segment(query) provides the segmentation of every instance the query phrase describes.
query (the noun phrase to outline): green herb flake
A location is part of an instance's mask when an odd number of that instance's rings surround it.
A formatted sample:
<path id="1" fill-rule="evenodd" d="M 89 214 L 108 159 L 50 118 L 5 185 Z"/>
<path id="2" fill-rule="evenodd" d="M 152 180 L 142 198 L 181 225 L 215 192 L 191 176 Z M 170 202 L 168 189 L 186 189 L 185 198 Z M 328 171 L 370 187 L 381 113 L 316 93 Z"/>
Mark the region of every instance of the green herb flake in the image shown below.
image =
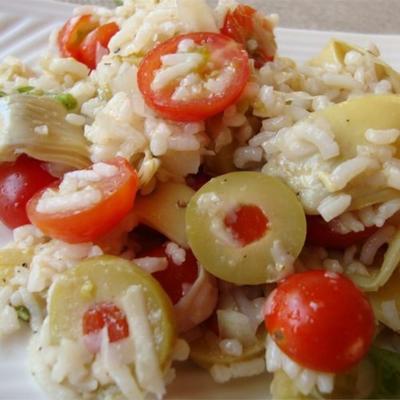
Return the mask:
<path id="1" fill-rule="evenodd" d="M 16 306 L 15 309 L 17 313 L 18 318 L 22 321 L 28 323 L 30 320 L 30 313 L 28 309 L 25 306 L 21 305 L 20 306 Z"/>
<path id="2" fill-rule="evenodd" d="M 22 86 L 18 88 L 17 89 L 18 93 L 24 94 L 22 93 L 28 93 L 35 89 L 34 88 L 33 86 Z"/>
<path id="3" fill-rule="evenodd" d="M 72 110 L 76 108 L 78 103 L 74 96 L 68 93 L 63 93 L 55 96 L 56 100 L 57 100 L 64 105 L 67 110 Z"/>
<path id="4" fill-rule="evenodd" d="M 7 96 L 7 93 L 1 90 L 0 91 L 0 97 L 4 97 Z"/>
<path id="5" fill-rule="evenodd" d="M 122 6 L 123 4 L 123 0 L 114 0 L 115 5 L 118 6 Z"/>

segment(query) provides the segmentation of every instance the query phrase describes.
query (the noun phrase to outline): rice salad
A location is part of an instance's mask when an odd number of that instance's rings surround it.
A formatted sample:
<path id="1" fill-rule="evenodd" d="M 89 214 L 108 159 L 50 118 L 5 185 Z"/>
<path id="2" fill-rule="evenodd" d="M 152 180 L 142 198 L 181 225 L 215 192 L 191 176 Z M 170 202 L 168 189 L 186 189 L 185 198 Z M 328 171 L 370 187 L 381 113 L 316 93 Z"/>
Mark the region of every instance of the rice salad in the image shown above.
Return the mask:
<path id="1" fill-rule="evenodd" d="M 400 75 L 380 58 L 379 50 L 372 44 L 365 49 L 334 39 L 303 66 L 279 54 L 273 33 L 279 19 L 232 0 L 220 0 L 214 9 L 204 0 L 125 0 L 113 10 L 94 6 L 77 7 L 71 17 L 50 37 L 48 50 L 35 69 L 10 56 L 0 64 L 0 221 L 12 231 L 13 240 L 0 249 L 0 340 L 30 328 L 31 336 L 28 353 L 31 372 L 50 399 L 161 399 L 168 395 L 168 384 L 175 379 L 177 363 L 191 361 L 207 371 L 217 383 L 263 374 L 271 377 L 272 398 L 395 398 L 400 395 L 400 272 L 400 192 Z"/>

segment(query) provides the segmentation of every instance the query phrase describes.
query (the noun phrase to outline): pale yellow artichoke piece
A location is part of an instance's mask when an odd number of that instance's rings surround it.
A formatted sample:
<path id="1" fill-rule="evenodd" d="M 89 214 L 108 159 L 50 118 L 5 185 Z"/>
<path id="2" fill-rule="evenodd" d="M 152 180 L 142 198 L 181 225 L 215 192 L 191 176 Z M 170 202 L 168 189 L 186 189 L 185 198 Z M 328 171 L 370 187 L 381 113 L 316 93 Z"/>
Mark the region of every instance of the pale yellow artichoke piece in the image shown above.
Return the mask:
<path id="1" fill-rule="evenodd" d="M 273 378 L 271 384 L 271 396 L 273 400 L 287 399 L 294 400 L 303 400 L 315 398 L 315 397 L 310 395 L 308 396 L 302 395 L 296 387 L 294 383 L 287 375 L 283 370 L 279 370 L 273 373 Z"/>
<path id="2" fill-rule="evenodd" d="M 195 363 L 203 368 L 208 369 L 215 365 L 229 365 L 235 363 L 253 359 L 263 354 L 265 350 L 265 331 L 262 326 L 257 335 L 257 341 L 249 346 L 244 347 L 242 355 L 238 356 L 229 355 L 222 352 L 219 346 L 220 339 L 215 335 L 210 332 L 198 339 L 190 343 L 190 357 Z"/>
<path id="3" fill-rule="evenodd" d="M 400 332 L 400 321 L 399 317 L 400 307 L 400 269 L 398 268 L 400 263 L 400 233 L 398 233 L 390 244 L 385 256 L 383 264 L 375 278 L 376 279 L 371 279 L 370 287 L 375 280 L 375 285 L 372 286 L 376 291 L 369 294 L 369 297 L 373 306 L 377 319 L 392 329 L 396 331 Z M 368 282 L 365 278 L 362 282 L 359 278 L 355 283 L 360 283 L 365 285 Z M 378 282 L 380 283 L 378 287 Z"/>
<path id="4" fill-rule="evenodd" d="M 332 39 L 320 53 L 309 61 L 309 65 L 320 67 L 331 64 L 337 64 L 344 65 L 344 59 L 347 52 L 352 51 L 356 51 L 363 55 L 367 54 L 374 59 L 375 66 L 375 70 L 378 80 L 386 79 L 390 81 L 394 89 L 395 93 L 400 93 L 400 74 L 384 62 L 379 58 L 371 54 L 367 50 L 340 40 Z"/>
<path id="5" fill-rule="evenodd" d="M 27 251 L 11 248 L 5 248 L 0 250 L 0 286 L 7 284 L 10 279 L 14 276 L 14 272 L 16 267 L 28 267 L 31 261 L 33 256 L 32 251 L 27 250 Z"/>
<path id="6" fill-rule="evenodd" d="M 388 282 L 376 292 L 369 293 L 369 298 L 373 307 L 376 318 L 381 322 L 396 332 L 400 332 L 400 322 L 399 318 L 400 308 L 400 270 L 397 268 L 392 274 Z"/>
<path id="7" fill-rule="evenodd" d="M 373 292 L 379 290 L 378 294 L 382 289 L 382 293 L 386 293 L 385 285 L 391 278 L 400 263 L 400 232 L 399 230 L 389 244 L 388 248 L 385 253 L 382 265 L 379 268 L 371 269 L 369 276 L 360 275 L 354 274 L 350 275 L 351 279 L 364 291 Z M 391 284 L 388 283 L 390 289 Z"/>
<path id="8" fill-rule="evenodd" d="M 26 95 L 11 95 L 0 99 L 0 161 L 14 161 L 20 153 L 25 153 L 34 158 L 49 162 L 62 164 L 77 169 L 84 168 L 90 165 L 89 145 L 84 136 L 83 128 L 69 123 L 64 119 L 69 111 L 59 102 L 51 97 Z M 45 127 L 46 131 L 42 134 L 35 128 Z"/>
<path id="9" fill-rule="evenodd" d="M 178 183 L 169 182 L 159 184 L 152 194 L 145 196 L 141 196 L 136 199 L 135 206 L 135 212 L 138 218 L 139 222 L 150 227 L 163 234 L 169 239 L 183 247 L 188 248 L 186 233 L 186 223 L 185 218 L 187 205 L 194 194 L 194 190 L 184 184 Z"/>
<path id="10" fill-rule="evenodd" d="M 297 192 L 308 214 L 318 214 L 317 208 L 320 202 L 331 193 L 321 180 L 322 175 L 329 176 L 335 167 L 345 161 L 357 157 L 357 146 L 371 145 L 365 137 L 366 130 L 371 128 L 377 130 L 400 129 L 400 95 L 368 95 L 347 101 L 326 108 L 320 111 L 313 113 L 301 123 L 315 123 L 318 119 L 327 121 L 340 150 L 340 155 L 325 161 L 318 155 L 309 156 L 291 161 L 282 155 L 270 159 L 263 169 L 266 174 L 279 176 L 284 180 Z M 394 199 L 400 195 L 399 191 L 386 187 L 386 178 L 370 180 L 369 178 L 378 171 L 374 170 L 362 174 L 349 182 L 344 191 L 352 196 L 351 210 L 360 209 L 367 206 L 380 203 Z M 395 143 L 397 150 L 394 157 L 399 158 L 400 143 Z"/>
<path id="11" fill-rule="evenodd" d="M 377 130 L 396 129 L 400 129 L 400 97 L 396 95 L 384 95 L 380 96 L 372 95 L 368 95 L 363 97 L 345 102 L 322 110 L 319 114 L 329 122 L 340 149 L 340 156 L 335 160 L 339 163 L 357 156 L 357 146 L 362 145 L 370 145 L 365 136 L 366 130 L 371 128 Z M 345 190 L 352 196 L 352 200 L 351 209 L 360 209 L 367 206 L 384 202 L 392 199 L 398 197 L 400 193 L 396 190 L 368 181 L 365 176 L 360 176 L 360 179 L 354 179 Z M 400 146 L 397 142 L 397 151 L 394 157 L 399 157 Z"/>
<path id="12" fill-rule="evenodd" d="M 302 400 L 344 399 L 356 399 L 369 398 L 370 393 L 373 389 L 375 373 L 374 368 L 369 360 L 364 359 L 355 367 L 345 373 L 335 374 L 333 393 L 321 393 L 315 386 L 309 395 L 304 395 L 297 389 L 293 380 L 282 370 L 274 372 L 271 384 L 271 396 L 273 400 L 280 400 L 284 399 L 291 400 Z M 354 382 L 364 381 L 364 385 L 358 385 Z"/>

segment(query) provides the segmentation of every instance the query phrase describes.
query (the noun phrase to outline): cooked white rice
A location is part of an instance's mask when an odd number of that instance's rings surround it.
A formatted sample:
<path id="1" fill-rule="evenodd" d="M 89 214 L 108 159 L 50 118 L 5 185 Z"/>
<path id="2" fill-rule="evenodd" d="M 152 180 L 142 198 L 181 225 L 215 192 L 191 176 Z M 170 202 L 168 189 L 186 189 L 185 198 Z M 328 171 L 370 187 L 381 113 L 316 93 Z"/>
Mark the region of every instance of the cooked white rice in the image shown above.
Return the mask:
<path id="1" fill-rule="evenodd" d="M 44 213 L 62 212 L 99 203 L 102 195 L 94 184 L 105 177 L 112 178 L 118 173 L 116 168 L 102 162 L 119 155 L 128 159 L 138 171 L 141 195 L 149 195 L 161 181 L 183 182 L 188 175 L 197 173 L 206 158 L 218 157 L 228 148 L 235 168 L 256 170 L 282 179 L 296 192 L 307 213 L 318 213 L 337 233 L 361 232 L 372 225 L 381 228 L 360 246 L 352 246 L 341 252 L 305 247 L 298 261 L 275 239 L 270 250 L 275 264 L 264 267 L 287 274 L 306 268 L 325 268 L 328 272 L 368 277 L 379 249 L 393 238 L 397 227 L 391 225 L 400 212 L 400 199 L 391 197 L 353 211 L 354 187 L 367 180 L 371 187 L 400 190 L 400 161 L 396 156 L 400 130 L 367 128 L 355 154 L 346 155 L 327 120 L 310 116 L 332 105 L 367 94 L 392 94 L 399 89 L 391 73 L 378 73 L 377 65 L 382 66 L 376 46 L 370 45 L 365 52 L 355 48 L 345 52 L 343 62 L 313 63 L 298 67 L 292 60 L 278 56 L 257 70 L 250 61 L 251 75 L 241 97 L 220 114 L 205 121 L 182 123 L 163 119 L 147 106 L 137 84 L 138 66 L 141 60 L 156 44 L 181 33 L 200 32 L 219 32 L 227 12 L 236 6 L 236 1 L 222 0 L 214 10 L 203 0 L 165 0 L 157 1 L 125 0 L 123 5 L 113 10 L 91 6 L 79 7 L 75 15 L 91 14 L 102 24 L 116 21 L 120 29 L 109 42 L 110 53 L 103 58 L 94 71 L 72 58 L 61 58 L 56 45 L 56 34 L 52 35 L 48 54 L 41 59 L 38 71 L 31 70 L 17 59 L 9 57 L 0 64 L 0 87 L 7 93 L 16 93 L 20 87 L 29 86 L 50 95 L 69 93 L 78 105 L 66 114 L 65 121 L 74 126 L 83 128 L 94 169 L 66 172 L 58 193 L 49 188 L 38 203 L 37 211 Z M 86 398 L 97 398 L 96 390 L 101 389 L 105 398 L 140 398 L 145 391 L 161 399 L 165 392 L 165 384 L 174 377 L 173 369 L 162 371 L 159 366 L 149 322 L 154 315 L 147 316 L 142 287 L 131 287 L 121 302 L 128 318 L 129 327 L 135 334 L 118 346 L 110 343 L 105 329 L 95 340 L 100 341 L 100 352 L 94 356 L 81 340 L 62 339 L 58 345 L 51 345 L 46 311 L 41 302 L 61 274 L 83 260 L 103 253 L 102 247 L 92 243 L 70 244 L 46 237 L 35 227 L 28 225 L 13 230 L 14 241 L 9 247 L 33 252 L 30 266 L 16 266 L 14 275 L 0 290 L 0 336 L 11 335 L 23 326 L 16 309 L 21 306 L 29 311 L 31 329 L 35 332 L 30 348 L 32 368 L 38 379 L 53 398 L 74 399 L 82 395 Z M 193 284 L 185 284 L 183 297 L 174 307 L 179 333 L 187 332 L 209 317 L 218 304 L 218 316 L 223 337 L 217 344 L 223 354 L 235 357 L 243 355 L 247 347 L 257 342 L 257 330 L 263 321 L 264 293 L 219 282 L 199 265 L 199 276 Z M 218 94 L 227 88 L 236 74 L 232 65 L 219 74 L 202 79 L 195 69 L 207 59 L 190 39 L 180 42 L 177 54 L 166 54 L 152 84 L 152 89 L 159 90 L 180 79 L 171 98 L 183 101 L 205 94 Z M 322 393 L 332 393 L 335 376 L 305 369 L 285 355 L 269 337 L 266 344 L 266 359 L 258 356 L 250 360 L 210 366 L 210 373 L 216 382 L 223 383 L 236 378 L 283 370 L 293 381 L 302 395 L 309 395 L 315 387 Z M 139 222 L 135 218 L 122 228 L 104 246 L 108 251 L 118 242 L 115 253 L 130 259 L 147 272 L 164 271 L 168 266 L 168 258 L 183 268 L 187 255 L 186 250 L 169 241 L 165 249 L 167 257 L 136 257 L 136 250 L 126 249 L 121 253 L 123 235 Z M 199 211 L 214 217 L 211 228 L 218 239 L 228 245 L 236 244 L 218 216 L 230 206 L 215 193 L 205 193 L 198 200 Z M 181 361 L 188 359 L 190 347 L 180 338 L 176 343 L 172 358 Z M 382 310 L 396 326 L 400 325 L 399 313 L 394 302 L 382 303 Z M 35 135 L 44 137 L 50 134 L 47 124 L 34 127 Z M 275 27 L 278 17 L 268 15 L 268 22 Z M 252 39 L 247 45 L 254 51 L 258 43 Z M 128 366 L 135 362 L 135 371 Z"/>

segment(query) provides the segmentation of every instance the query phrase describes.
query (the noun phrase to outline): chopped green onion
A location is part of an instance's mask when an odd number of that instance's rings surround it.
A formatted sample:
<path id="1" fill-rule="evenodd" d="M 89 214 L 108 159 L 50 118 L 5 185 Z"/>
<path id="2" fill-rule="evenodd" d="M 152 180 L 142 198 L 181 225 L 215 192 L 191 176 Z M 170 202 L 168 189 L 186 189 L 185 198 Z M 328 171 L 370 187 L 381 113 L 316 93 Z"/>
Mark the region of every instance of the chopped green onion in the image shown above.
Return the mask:
<path id="1" fill-rule="evenodd" d="M 114 2 L 116 5 L 117 6 L 122 6 L 123 4 L 123 0 L 114 0 Z"/>
<path id="2" fill-rule="evenodd" d="M 3 91 L 0 90 L 0 97 L 4 97 L 7 96 L 7 93 Z"/>
<path id="3" fill-rule="evenodd" d="M 25 306 L 21 305 L 20 306 L 16 306 L 15 309 L 17 313 L 18 317 L 21 321 L 28 322 L 30 321 L 30 313 L 28 309 Z"/>
<path id="4" fill-rule="evenodd" d="M 65 106 L 67 110 L 71 110 L 77 107 L 77 101 L 75 98 L 75 97 L 68 93 L 63 93 L 62 94 L 58 94 L 55 98 Z"/>
<path id="5" fill-rule="evenodd" d="M 20 93 L 26 93 L 30 92 L 35 88 L 32 86 L 22 86 L 18 88 L 17 87 L 17 91 Z"/>

